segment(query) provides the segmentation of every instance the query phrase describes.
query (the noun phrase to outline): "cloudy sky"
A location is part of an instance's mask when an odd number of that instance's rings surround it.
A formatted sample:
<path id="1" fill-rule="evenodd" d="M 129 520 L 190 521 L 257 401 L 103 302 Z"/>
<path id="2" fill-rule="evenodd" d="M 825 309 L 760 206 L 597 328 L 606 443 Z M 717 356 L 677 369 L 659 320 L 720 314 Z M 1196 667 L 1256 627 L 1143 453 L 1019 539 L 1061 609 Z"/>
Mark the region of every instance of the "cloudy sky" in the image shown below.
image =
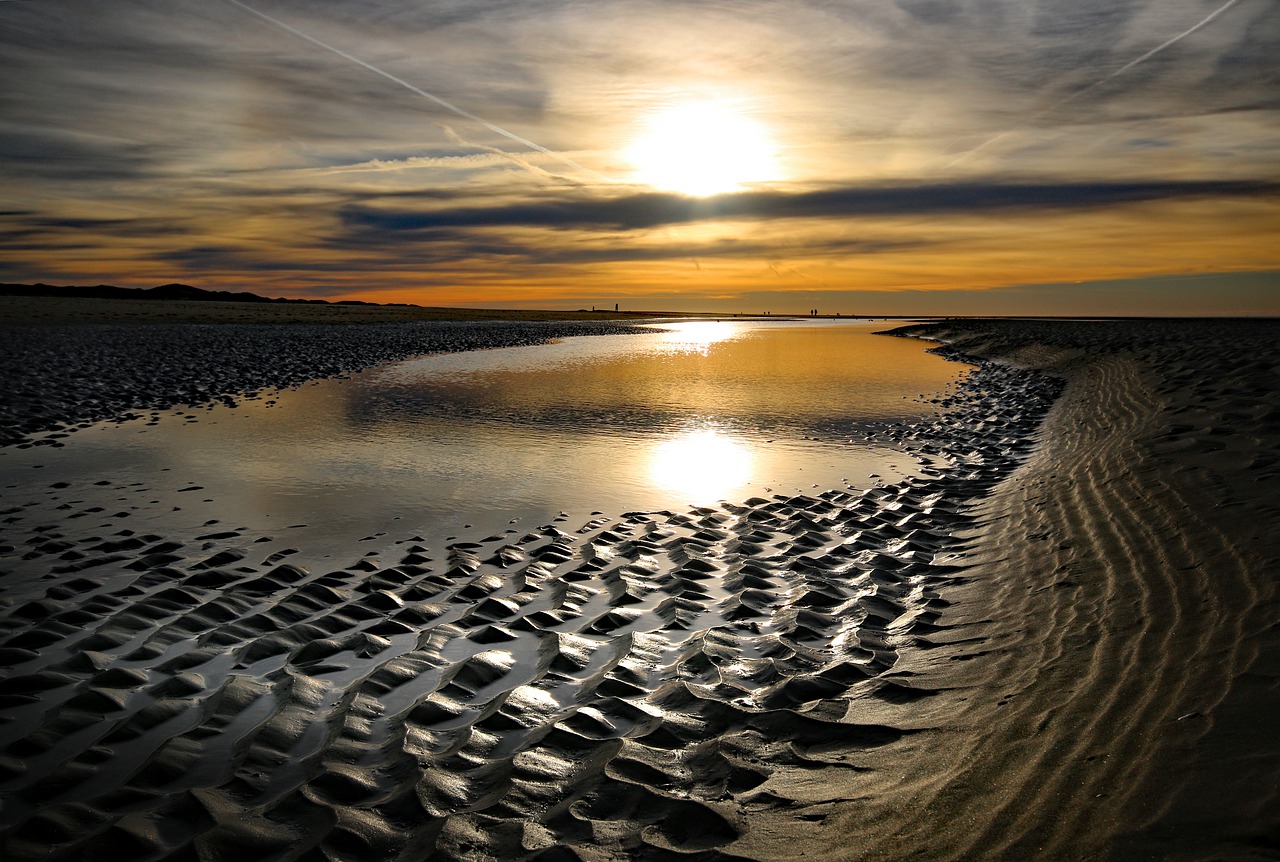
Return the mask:
<path id="1" fill-rule="evenodd" d="M 1179 313 L 1280 314 L 1280 5 L 1270 0 L 496 0 L 0 0 L 0 281 L 149 286 L 170 281 L 278 295 L 462 305 L 797 312 L 1087 314 Z"/>

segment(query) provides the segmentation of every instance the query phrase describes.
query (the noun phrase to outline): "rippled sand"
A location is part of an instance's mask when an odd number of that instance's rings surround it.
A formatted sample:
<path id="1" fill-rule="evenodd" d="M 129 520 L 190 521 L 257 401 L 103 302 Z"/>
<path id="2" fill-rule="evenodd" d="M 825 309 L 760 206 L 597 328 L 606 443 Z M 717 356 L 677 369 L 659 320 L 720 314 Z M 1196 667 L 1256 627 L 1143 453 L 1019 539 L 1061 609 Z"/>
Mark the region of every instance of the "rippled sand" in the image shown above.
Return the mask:
<path id="1" fill-rule="evenodd" d="M 1262 348 L 1273 326 L 973 322 L 914 329 L 982 360 L 928 420 L 895 426 L 884 436 L 938 459 L 939 469 L 894 485 L 743 501 L 679 512 L 613 513 L 432 548 L 411 535 L 352 550 L 350 566 L 317 572 L 292 564 L 287 538 L 220 528 L 195 537 L 135 534 L 103 512 L 77 509 L 75 486 L 54 489 L 67 508 L 15 504 L 5 514 L 0 633 L 0 837 L 5 858 L 659 859 L 1146 858 L 1242 853 L 1275 835 L 1275 686 L 1275 363 Z"/>
<path id="2" fill-rule="evenodd" d="M 1280 712 L 1280 630 L 1276 617 L 1280 563 L 1280 360 L 1274 348 L 1280 327 L 1275 321 L 1149 321 L 1055 322 L 974 321 L 910 329 L 966 351 L 1064 378 L 1067 389 L 1046 420 L 1037 452 L 978 507 L 980 528 L 966 560 L 969 583 L 943 594 L 955 602 L 940 621 L 975 638 L 946 664 L 923 652 L 906 663 L 924 684 L 951 688 L 938 705 L 928 745 L 905 758 L 890 754 L 873 764 L 884 780 L 862 803 L 848 806 L 825 829 L 835 859 L 1274 859 L 1280 847 L 1280 747 L 1273 721 Z"/>

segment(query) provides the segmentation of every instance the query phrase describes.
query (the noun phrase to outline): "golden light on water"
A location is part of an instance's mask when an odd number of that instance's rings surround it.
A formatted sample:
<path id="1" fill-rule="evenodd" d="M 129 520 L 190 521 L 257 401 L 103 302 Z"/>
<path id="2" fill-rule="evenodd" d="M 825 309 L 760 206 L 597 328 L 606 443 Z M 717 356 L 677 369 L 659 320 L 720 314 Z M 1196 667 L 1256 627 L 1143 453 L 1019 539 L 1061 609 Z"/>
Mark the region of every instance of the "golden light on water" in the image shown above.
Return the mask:
<path id="1" fill-rule="evenodd" d="M 710 429 L 684 434 L 659 444 L 654 453 L 651 469 L 651 480 L 660 487 L 683 494 L 687 502 L 697 505 L 711 503 L 729 496 L 749 480 L 752 457 L 750 451 L 743 445 Z"/>
<path id="2" fill-rule="evenodd" d="M 745 185 L 778 179 L 777 155 L 771 136 L 763 124 L 728 101 L 705 100 L 668 106 L 651 115 L 640 134 L 627 149 L 626 155 L 633 167 L 635 181 L 660 189 L 698 197 L 740 190 Z"/>
<path id="3" fill-rule="evenodd" d="M 733 323 L 722 321 L 694 321 L 661 325 L 662 332 L 659 341 L 662 345 L 675 348 L 684 352 L 696 352 L 705 355 L 711 345 L 731 339 L 742 333 L 742 327 Z"/>

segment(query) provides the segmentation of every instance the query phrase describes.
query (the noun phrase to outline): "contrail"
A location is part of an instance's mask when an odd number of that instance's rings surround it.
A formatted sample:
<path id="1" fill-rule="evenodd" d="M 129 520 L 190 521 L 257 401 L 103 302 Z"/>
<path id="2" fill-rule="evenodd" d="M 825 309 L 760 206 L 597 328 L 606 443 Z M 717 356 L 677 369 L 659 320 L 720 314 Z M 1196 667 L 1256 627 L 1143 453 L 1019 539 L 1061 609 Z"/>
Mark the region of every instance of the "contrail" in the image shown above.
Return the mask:
<path id="1" fill-rule="evenodd" d="M 1089 86 L 1065 98 L 1044 111 L 1043 114 L 1079 97 L 1123 74 L 1201 29 L 1242 1 L 1240 0 L 1229 0 L 1225 4 L 1191 27 L 1095 82 Z"/>
<path id="2" fill-rule="evenodd" d="M 1206 26 L 1238 4 L 1242 0 L 1227 0 L 1229 1 L 1189 28 L 1084 88 L 1061 99 L 1031 116 L 1028 121 L 1035 121 L 1122 75 Z M 961 154 L 943 167 L 947 168 L 951 167 L 982 149 L 1018 131 L 1017 129 L 1010 129 L 996 135 Z"/>
<path id="3" fill-rule="evenodd" d="M 446 123 L 439 123 L 447 138 L 461 146 L 500 156 L 531 173 L 543 178 L 563 181 L 567 178 L 552 173 L 513 153 L 510 153 L 499 148 L 472 142 L 465 139 Z"/>
<path id="4" fill-rule="evenodd" d="M 226 1 L 292 34 L 381 76 L 442 107 L 449 111 L 474 122 L 510 140 L 554 158 L 572 168 L 599 176 L 594 172 L 566 157 L 496 125 L 442 98 L 420 88 L 399 77 L 308 34 L 286 23 L 237 0 Z"/>

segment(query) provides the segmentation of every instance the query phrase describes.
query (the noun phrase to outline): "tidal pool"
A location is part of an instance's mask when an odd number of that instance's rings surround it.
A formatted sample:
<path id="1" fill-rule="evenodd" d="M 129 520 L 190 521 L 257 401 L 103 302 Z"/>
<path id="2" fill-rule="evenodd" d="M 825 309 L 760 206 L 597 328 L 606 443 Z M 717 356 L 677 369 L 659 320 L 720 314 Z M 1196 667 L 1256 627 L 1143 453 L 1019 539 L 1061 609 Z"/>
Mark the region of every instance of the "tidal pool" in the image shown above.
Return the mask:
<path id="1" fill-rule="evenodd" d="M 569 528 L 597 513 L 671 510 L 767 495 L 887 482 L 918 471 L 923 464 L 903 451 L 851 441 L 868 424 L 928 413 L 919 396 L 936 394 L 955 380 L 964 367 L 929 354 L 922 342 L 876 336 L 888 323 L 727 321 L 663 324 L 650 334 L 582 337 L 542 346 L 427 356 L 246 401 L 237 406 L 168 411 L 155 420 L 108 423 L 75 432 L 58 449 L 0 450 L 0 480 L 7 498 L 26 502 L 28 524 L 41 512 L 88 513 L 83 519 L 166 535 L 193 536 L 235 526 L 262 535 L 285 533 L 311 556 L 349 555 L 361 542 L 419 534 L 430 541 L 536 527 L 561 517 Z"/>

